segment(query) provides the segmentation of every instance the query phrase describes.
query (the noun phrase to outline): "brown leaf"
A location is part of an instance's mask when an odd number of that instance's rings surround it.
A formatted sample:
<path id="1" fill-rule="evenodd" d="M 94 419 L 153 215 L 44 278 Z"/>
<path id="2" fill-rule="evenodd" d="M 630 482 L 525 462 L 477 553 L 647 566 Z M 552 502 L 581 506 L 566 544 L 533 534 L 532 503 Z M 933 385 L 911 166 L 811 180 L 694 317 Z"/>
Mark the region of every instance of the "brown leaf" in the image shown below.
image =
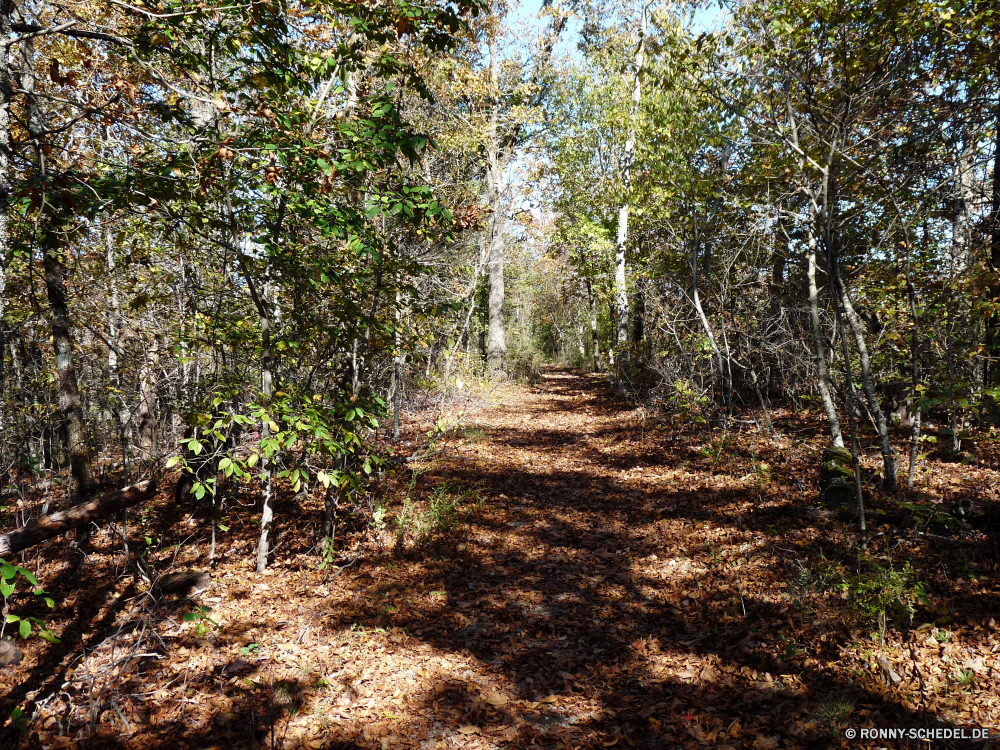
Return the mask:
<path id="1" fill-rule="evenodd" d="M 896 671 L 892 667 L 890 663 L 884 654 L 880 654 L 875 658 L 879 664 L 886 672 L 893 683 L 898 683 L 902 681 L 902 679 Z"/>
<path id="2" fill-rule="evenodd" d="M 509 697 L 499 692 L 495 691 L 488 694 L 485 699 L 485 702 L 495 707 L 503 707 L 509 703 Z"/>

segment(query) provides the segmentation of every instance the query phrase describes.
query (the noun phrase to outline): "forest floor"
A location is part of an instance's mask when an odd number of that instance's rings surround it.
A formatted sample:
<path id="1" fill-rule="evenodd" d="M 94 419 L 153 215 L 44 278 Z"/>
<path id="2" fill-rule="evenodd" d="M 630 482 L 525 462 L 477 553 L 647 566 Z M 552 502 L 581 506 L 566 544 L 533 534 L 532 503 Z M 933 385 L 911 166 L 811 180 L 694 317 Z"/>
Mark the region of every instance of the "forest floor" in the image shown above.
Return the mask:
<path id="1" fill-rule="evenodd" d="M 287 491 L 278 506 L 275 564 L 263 576 L 251 572 L 258 517 L 248 488 L 229 498 L 212 584 L 194 600 L 152 601 L 125 571 L 120 541 L 108 528 L 95 535 L 86 558 L 55 539 L 26 560 L 58 603 L 46 619 L 63 643 L 29 640 L 21 665 L 0 670 L 3 718 L 20 706 L 28 719 L 6 722 L 0 747 L 51 748 L 522 748 L 660 748 L 929 747 L 915 740 L 847 740 L 849 727 L 984 728 L 1000 735 L 997 546 L 993 540 L 939 518 L 963 496 L 985 504 L 997 487 L 997 447 L 986 434 L 970 447 L 966 464 L 925 457 L 915 493 L 871 500 L 870 547 L 860 563 L 852 519 L 816 508 L 816 477 L 824 430 L 819 415 L 778 410 L 776 441 L 742 418 L 725 430 L 668 422 L 611 396 L 600 377 L 552 369 L 535 386 L 503 385 L 488 393 L 422 461 L 403 461 L 383 491 L 385 529 L 370 533 L 342 518 L 343 559 L 360 559 L 335 577 L 319 569 L 314 540 L 322 512 L 322 493 L 297 503 Z M 207 567 L 207 509 L 175 503 L 168 485 L 132 524 L 161 551 L 153 556 L 160 571 Z M 410 422 L 399 456 L 409 455 L 437 419 L 430 409 Z M 875 479 L 877 453 L 866 439 L 866 479 Z"/>

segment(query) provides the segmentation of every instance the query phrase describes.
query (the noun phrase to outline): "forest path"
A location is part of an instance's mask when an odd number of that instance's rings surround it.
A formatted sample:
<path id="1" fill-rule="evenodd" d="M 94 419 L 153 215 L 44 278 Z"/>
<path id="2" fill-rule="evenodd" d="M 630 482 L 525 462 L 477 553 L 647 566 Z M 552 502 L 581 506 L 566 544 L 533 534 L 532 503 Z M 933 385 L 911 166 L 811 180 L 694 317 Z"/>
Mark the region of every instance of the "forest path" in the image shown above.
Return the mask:
<path id="1" fill-rule="evenodd" d="M 885 654 L 903 681 L 893 684 L 872 658 L 870 636 L 825 577 L 848 568 L 853 530 L 841 522 L 800 513 L 816 492 L 800 480 L 814 470 L 816 448 L 806 437 L 774 444 L 748 421 L 714 432 L 702 425 L 662 423 L 610 393 L 602 377 L 549 368 L 535 386 L 503 385 L 444 437 L 426 462 L 398 462 L 396 476 L 383 481 L 386 525 L 373 544 L 367 518 L 341 514 L 340 540 L 348 557 L 367 539 L 357 563 L 333 577 L 318 569 L 313 528 L 322 514 L 321 492 L 298 504 L 285 492 L 278 509 L 280 550 L 265 575 L 252 574 L 253 524 L 235 524 L 204 600 L 214 627 L 179 617 L 192 603 L 171 601 L 149 615 L 157 636 L 131 648 L 156 651 L 157 661 L 117 679 L 111 693 L 131 722 L 126 732 L 111 709 L 102 713 L 99 733 L 84 746 L 112 750 L 162 748 L 401 750 L 553 748 L 770 748 L 842 747 L 846 726 L 1000 726 L 1000 682 L 986 677 L 994 642 L 982 625 L 996 599 L 967 587 L 963 601 L 952 600 L 954 645 L 939 643 L 928 630 L 885 634 Z M 38 645 L 20 668 L 17 691 L 70 680 L 86 696 L 86 675 L 68 636 L 43 664 Z M 134 589 L 123 588 L 86 621 L 103 623 L 88 650 L 90 669 L 113 668 L 120 613 L 137 606 Z M 409 454 L 438 416 L 414 414 L 400 453 Z M 942 650 L 978 675 L 970 685 L 957 684 L 940 665 Z M 436 503 L 443 528 L 421 538 L 413 521 Z M 52 737 L 66 710 L 56 701 L 36 718 Z M 206 551 L 205 539 L 182 550 L 178 564 L 197 565 Z M 152 509 L 167 518 L 176 511 L 168 489 Z M 113 576 L 116 548 L 106 534 L 104 567 Z M 74 700 L 74 728 L 86 723 L 87 700 Z M 23 739 L 24 749 L 48 746 L 42 734 Z M 401 515 L 411 520 L 402 545 L 395 534 Z M 187 533 L 190 527 L 168 522 L 162 533 Z M 820 445 L 824 433 L 815 422 L 806 428 Z M 87 588 L 102 595 L 109 583 Z"/>
<path id="2" fill-rule="evenodd" d="M 460 727 L 445 746 L 494 747 L 672 747 L 690 744 L 754 748 L 840 746 L 845 726 L 858 726 L 874 715 L 905 726 L 942 724 L 948 713 L 918 711 L 885 692 L 881 676 L 859 680 L 858 661 L 843 658 L 843 614 L 828 612 L 793 582 L 803 568 L 794 561 L 820 549 L 817 544 L 849 544 L 850 529 L 829 520 L 809 521 L 782 513 L 789 497 L 806 495 L 799 481 L 812 454 L 765 438 L 751 423 L 742 433 L 713 433 L 695 425 L 659 426 L 641 410 L 614 398 L 602 377 L 550 368 L 534 387 L 512 386 L 502 404 L 469 416 L 463 438 L 445 448 L 446 458 L 419 480 L 472 488 L 482 503 L 464 516 L 448 561 L 419 567 L 428 575 L 414 581 L 413 568 L 399 576 L 409 592 L 435 578 L 441 600 L 430 612 L 411 599 L 390 621 L 438 650 L 472 659 L 484 680 L 436 682 L 435 723 L 453 713 Z"/>

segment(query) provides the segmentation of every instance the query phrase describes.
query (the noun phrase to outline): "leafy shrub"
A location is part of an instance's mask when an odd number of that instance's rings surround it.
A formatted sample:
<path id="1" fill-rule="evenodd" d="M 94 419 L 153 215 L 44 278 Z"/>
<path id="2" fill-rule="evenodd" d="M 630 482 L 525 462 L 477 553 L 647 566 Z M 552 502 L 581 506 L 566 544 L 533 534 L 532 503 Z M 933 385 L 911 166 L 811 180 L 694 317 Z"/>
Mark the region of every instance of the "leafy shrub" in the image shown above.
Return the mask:
<path id="1" fill-rule="evenodd" d="M 446 533 L 459 524 L 459 509 L 463 501 L 469 493 L 460 493 L 454 496 L 447 481 L 435 487 L 428 505 L 428 510 L 422 514 L 418 527 L 418 534 L 425 539 L 437 533 Z"/>
<path id="2" fill-rule="evenodd" d="M 412 537 L 421 545 L 436 537 L 452 531 L 461 521 L 461 508 L 472 492 L 454 493 L 446 481 L 432 489 L 431 497 L 426 501 L 424 510 L 420 510 L 410 494 L 405 498 L 397 516 L 391 523 L 396 539 L 396 554 L 400 553 L 407 538 Z M 409 485 L 410 493 L 414 490 L 415 477 Z"/>
<path id="3" fill-rule="evenodd" d="M 37 617 L 29 616 L 22 617 L 9 612 L 9 604 L 8 599 L 14 592 L 19 580 L 26 582 L 32 586 L 37 587 L 38 583 L 33 573 L 24 568 L 0 559 L 0 592 L 3 598 L 3 610 L 7 613 L 0 628 L 0 637 L 2 637 L 7 625 L 17 624 L 17 633 L 26 640 L 35 631 L 42 637 L 53 643 L 60 643 L 59 639 L 48 629 L 43 620 Z M 43 589 L 37 588 L 32 593 L 39 598 L 51 609 L 56 605 Z"/>
<path id="4" fill-rule="evenodd" d="M 923 597 L 923 587 L 915 580 L 911 566 L 907 563 L 902 570 L 895 570 L 890 566 L 883 566 L 869 558 L 864 561 L 867 570 L 851 577 L 844 584 L 850 593 L 853 610 L 861 616 L 865 621 L 878 623 L 882 630 L 890 618 L 898 626 L 910 622 L 915 611 L 912 599 Z"/>
<path id="5" fill-rule="evenodd" d="M 859 572 L 851 573 L 842 565 L 821 555 L 820 559 L 808 566 L 801 566 L 795 581 L 800 587 L 817 591 L 833 591 L 841 594 L 850 601 L 850 608 L 864 624 L 877 624 L 882 630 L 890 620 L 899 628 L 910 622 L 915 612 L 914 600 L 928 605 L 926 590 L 923 583 L 917 579 L 912 568 L 907 562 L 900 571 L 891 565 L 882 565 L 873 559 L 866 557 L 859 560 Z"/>

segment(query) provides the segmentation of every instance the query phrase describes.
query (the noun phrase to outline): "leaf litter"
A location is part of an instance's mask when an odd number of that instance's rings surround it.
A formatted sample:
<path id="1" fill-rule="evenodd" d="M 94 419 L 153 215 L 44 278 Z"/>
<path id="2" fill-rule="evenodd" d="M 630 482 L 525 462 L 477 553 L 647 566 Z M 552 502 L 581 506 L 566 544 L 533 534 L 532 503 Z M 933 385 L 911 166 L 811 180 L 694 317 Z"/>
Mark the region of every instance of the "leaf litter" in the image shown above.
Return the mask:
<path id="1" fill-rule="evenodd" d="M 774 443 L 745 420 L 726 431 L 670 422 L 612 398 L 598 377 L 550 369 L 536 387 L 501 386 L 425 461 L 401 462 L 382 499 L 395 520 L 417 495 L 419 508 L 452 507 L 438 534 L 405 534 L 388 525 L 375 535 L 345 523 L 344 553 L 363 552 L 356 565 L 331 578 L 311 551 L 322 498 L 280 503 L 276 560 L 264 576 L 251 572 L 254 527 L 247 520 L 223 539 L 211 583 L 196 599 L 154 603 L 121 571 L 120 545 L 107 529 L 94 537 L 95 552 L 82 560 L 54 542 L 40 549 L 36 567 L 61 604 L 50 621 L 63 643 L 28 642 L 22 663 L 0 671 L 5 717 L 20 706 L 28 720 L 4 725 L 4 746 L 31 748 L 499 748 L 676 747 L 763 748 L 848 747 L 846 727 L 985 727 L 1000 733 L 995 544 L 967 529 L 955 533 L 918 524 L 920 513 L 893 498 L 874 498 L 867 566 L 895 585 L 897 609 L 864 610 L 854 526 L 848 517 L 814 508 L 816 466 L 824 431 L 817 414 L 776 412 L 782 436 Z M 927 505 L 944 505 L 970 492 L 993 493 L 995 446 L 984 438 L 973 467 L 928 460 L 918 488 Z M 147 528 L 170 542 L 174 566 L 206 564 L 203 519 L 187 517 L 164 490 L 150 508 Z M 429 412 L 411 420 L 400 455 L 434 422 Z M 465 498 L 460 508 L 430 502 L 456 493 Z M 906 747 L 879 739 L 877 747 Z"/>

